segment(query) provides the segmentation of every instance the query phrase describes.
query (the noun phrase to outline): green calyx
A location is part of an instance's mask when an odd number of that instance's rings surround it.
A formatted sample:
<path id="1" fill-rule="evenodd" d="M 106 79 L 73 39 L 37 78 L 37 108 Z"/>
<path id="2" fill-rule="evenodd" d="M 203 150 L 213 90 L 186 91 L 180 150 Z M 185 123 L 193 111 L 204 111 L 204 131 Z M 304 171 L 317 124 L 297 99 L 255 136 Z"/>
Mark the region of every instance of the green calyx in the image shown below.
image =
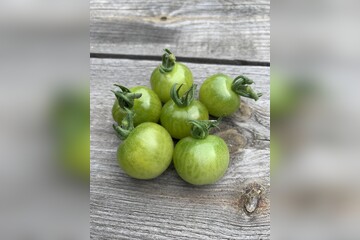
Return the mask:
<path id="1" fill-rule="evenodd" d="M 174 84 L 171 89 L 170 94 L 170 96 L 171 98 L 178 107 L 184 107 L 189 106 L 194 99 L 195 94 L 197 85 L 193 84 L 189 89 L 189 90 L 184 93 L 180 98 L 179 93 L 179 92 L 183 84 L 181 84 L 177 89 L 176 86 L 178 84 Z"/>
<path id="2" fill-rule="evenodd" d="M 120 108 L 124 109 L 126 108 L 130 109 L 133 108 L 134 104 L 134 100 L 139 98 L 143 95 L 140 93 L 131 93 L 129 89 L 123 86 L 116 84 L 113 85 L 117 87 L 121 90 L 112 91 L 115 95 L 118 101 Z"/>
<path id="3" fill-rule="evenodd" d="M 253 80 L 250 79 L 242 75 L 240 75 L 233 80 L 232 86 L 232 90 L 239 95 L 245 97 L 253 99 L 256 101 L 262 96 L 262 93 L 255 93 L 251 87 L 249 85 L 253 84 L 254 83 Z"/>
<path id="4" fill-rule="evenodd" d="M 165 52 L 162 57 L 162 63 L 159 67 L 160 72 L 164 74 L 164 73 L 172 71 L 176 61 L 176 58 L 174 54 L 168 49 L 164 49 Z"/>
<path id="5" fill-rule="evenodd" d="M 129 110 L 128 108 L 124 108 L 127 114 L 123 120 L 122 121 L 120 126 L 115 124 L 113 124 L 113 127 L 118 137 L 122 139 L 123 140 L 125 140 L 133 129 L 134 129 L 134 125 L 133 121 L 134 115 L 135 115 L 133 111 Z"/>
<path id="6" fill-rule="evenodd" d="M 218 127 L 219 123 L 220 125 L 221 118 L 220 118 L 216 120 L 189 120 L 189 123 L 192 124 L 191 133 L 192 137 L 196 139 L 204 139 L 209 135 L 209 131 L 211 128 Z"/>

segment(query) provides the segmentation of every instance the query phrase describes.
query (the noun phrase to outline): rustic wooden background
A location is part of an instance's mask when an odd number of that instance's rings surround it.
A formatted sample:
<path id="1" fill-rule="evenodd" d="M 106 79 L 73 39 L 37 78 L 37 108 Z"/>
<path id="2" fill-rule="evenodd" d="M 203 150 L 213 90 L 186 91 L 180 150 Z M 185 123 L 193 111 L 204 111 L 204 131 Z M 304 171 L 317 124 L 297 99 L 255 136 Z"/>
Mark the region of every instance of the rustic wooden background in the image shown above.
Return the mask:
<path id="1" fill-rule="evenodd" d="M 270 72 L 270 0 L 239 1 L 231 0 L 190 1 L 90 0 L 91 122 L 91 146 L 90 225 L 91 239 L 270 239 Z M 142 181 L 129 178 L 118 166 L 116 158 L 117 145 L 121 142 L 113 133 L 111 111 L 114 98 L 110 91 L 113 83 L 120 83 L 129 87 L 137 85 L 149 85 L 149 78 L 152 71 L 160 62 L 161 50 L 166 47 L 170 48 L 176 55 L 178 59 L 188 65 L 193 73 L 196 83 L 200 84 L 208 76 L 215 73 L 222 72 L 234 77 L 240 74 L 245 74 L 256 81 L 255 89 L 264 94 L 258 102 L 243 98 L 242 108 L 232 116 L 225 119 L 220 128 L 214 133 L 223 137 L 228 144 L 231 152 L 231 161 L 228 171 L 222 180 L 211 186 L 199 187 L 191 186 L 180 179 L 172 166 L 158 178 L 150 181 Z"/>

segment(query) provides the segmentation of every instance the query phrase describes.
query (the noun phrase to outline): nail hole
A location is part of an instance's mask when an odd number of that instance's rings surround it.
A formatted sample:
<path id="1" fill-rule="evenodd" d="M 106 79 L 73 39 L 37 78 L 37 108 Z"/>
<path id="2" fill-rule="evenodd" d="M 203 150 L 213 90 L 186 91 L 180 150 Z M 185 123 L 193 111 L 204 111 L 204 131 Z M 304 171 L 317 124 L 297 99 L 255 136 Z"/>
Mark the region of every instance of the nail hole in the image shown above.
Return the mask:
<path id="1" fill-rule="evenodd" d="M 162 21 L 166 21 L 167 19 L 167 17 L 165 16 L 163 16 L 159 19 Z"/>

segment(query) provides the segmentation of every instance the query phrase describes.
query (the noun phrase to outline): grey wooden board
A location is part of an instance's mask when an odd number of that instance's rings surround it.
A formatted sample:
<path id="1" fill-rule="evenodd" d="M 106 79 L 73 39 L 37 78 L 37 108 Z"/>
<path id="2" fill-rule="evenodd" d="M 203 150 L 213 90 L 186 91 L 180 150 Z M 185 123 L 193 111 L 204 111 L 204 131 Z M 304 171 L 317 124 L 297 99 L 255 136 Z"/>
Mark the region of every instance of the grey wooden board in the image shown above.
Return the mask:
<path id="1" fill-rule="evenodd" d="M 270 173 L 269 169 L 270 151 L 269 76 L 270 72 L 268 67 L 233 66 L 198 64 L 187 64 L 193 72 L 196 83 L 200 83 L 208 76 L 218 72 L 222 72 L 234 77 L 239 74 L 244 74 L 252 78 L 256 81 L 255 89 L 264 93 L 259 102 L 243 99 L 243 108 L 232 116 L 225 119 L 216 133 L 223 137 L 228 144 L 231 152 L 231 160 L 229 168 L 223 179 L 214 185 L 199 187 L 191 186 L 180 179 L 172 165 L 159 177 L 153 180 L 147 181 L 136 180 L 129 177 L 118 167 L 116 156 L 117 145 L 121 142 L 115 135 L 112 128 L 111 108 L 114 100 L 111 90 L 113 83 L 119 83 L 131 87 L 137 85 L 144 85 L 149 86 L 149 77 L 153 69 L 159 63 L 155 61 L 140 61 L 113 59 L 91 59 L 91 170 L 90 195 L 90 225 L 91 239 L 270 239 Z M 246 193 L 255 184 L 259 184 L 263 189 L 259 197 L 259 201 L 256 210 L 250 214 L 245 211 Z"/>
<path id="2" fill-rule="evenodd" d="M 229 0 L 218 0 L 200 1 L 184 0 L 180 1 L 110 0 L 106 1 L 90 0 L 90 52 L 101 53 L 143 55 L 160 55 L 163 48 L 167 47 L 174 51 L 178 56 L 255 61 L 270 61 L 270 0 L 247 0 L 243 1 Z M 160 19 L 166 16 L 166 20 Z"/>

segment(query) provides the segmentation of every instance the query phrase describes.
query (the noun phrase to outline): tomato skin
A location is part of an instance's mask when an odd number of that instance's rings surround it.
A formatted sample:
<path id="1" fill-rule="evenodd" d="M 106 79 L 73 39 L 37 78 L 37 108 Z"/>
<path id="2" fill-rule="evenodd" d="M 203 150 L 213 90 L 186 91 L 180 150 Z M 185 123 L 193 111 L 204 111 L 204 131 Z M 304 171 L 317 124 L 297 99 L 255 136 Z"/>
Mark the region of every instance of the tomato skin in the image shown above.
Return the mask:
<path id="1" fill-rule="evenodd" d="M 206 106 L 208 110 L 210 115 L 217 117 L 228 116 L 235 112 L 239 109 L 240 105 L 240 96 L 233 91 L 232 88 L 233 79 L 227 75 L 219 73 L 211 76 L 206 79 L 203 83 L 200 89 L 199 94 L 199 98 L 202 103 Z"/>
<path id="2" fill-rule="evenodd" d="M 221 138 L 214 135 L 210 135 L 203 139 L 197 139 L 190 137 L 183 138 L 175 146 L 173 158 L 175 168 L 180 177 L 187 182 L 196 185 L 202 185 L 216 183 L 225 173 L 229 164 L 229 151 L 227 145 Z"/>
<path id="3" fill-rule="evenodd" d="M 173 71 L 162 73 L 160 70 L 160 66 L 153 71 L 150 79 L 151 87 L 153 90 L 159 97 L 162 103 L 167 103 L 170 99 L 170 91 L 172 87 L 175 83 L 180 84 L 184 84 L 180 90 L 179 95 L 181 96 L 190 88 L 193 83 L 193 77 L 192 73 L 189 68 L 185 65 L 181 63 L 176 62 L 172 70 Z"/>
<path id="4" fill-rule="evenodd" d="M 169 100 L 164 106 L 161 112 L 160 121 L 162 126 L 169 132 L 172 137 L 177 139 L 181 139 L 185 137 L 190 136 L 191 124 L 188 123 L 189 120 L 208 120 L 209 118 L 208 110 L 206 108 L 201 102 L 197 100 L 193 100 L 190 105 L 185 107 L 181 107 L 177 106 L 173 100 Z"/>
<path id="5" fill-rule="evenodd" d="M 133 111 L 135 112 L 134 121 L 134 127 L 144 122 L 152 122 L 157 123 L 160 117 L 162 105 L 160 100 L 156 93 L 147 87 L 143 86 L 138 86 L 128 89 L 133 93 L 140 93 L 143 95 L 138 99 L 134 99 L 134 104 Z M 126 115 L 126 111 L 120 108 L 119 104 L 117 99 L 115 99 L 112 109 L 113 118 L 119 125 Z"/>
<path id="6" fill-rule="evenodd" d="M 152 179 L 162 174 L 167 169 L 171 162 L 173 153 L 174 145 L 171 137 L 167 131 L 161 126 L 155 123 L 147 122 L 139 125 L 134 129 L 131 132 L 127 138 L 118 146 L 117 157 L 120 167 L 130 176 L 137 179 Z"/>

